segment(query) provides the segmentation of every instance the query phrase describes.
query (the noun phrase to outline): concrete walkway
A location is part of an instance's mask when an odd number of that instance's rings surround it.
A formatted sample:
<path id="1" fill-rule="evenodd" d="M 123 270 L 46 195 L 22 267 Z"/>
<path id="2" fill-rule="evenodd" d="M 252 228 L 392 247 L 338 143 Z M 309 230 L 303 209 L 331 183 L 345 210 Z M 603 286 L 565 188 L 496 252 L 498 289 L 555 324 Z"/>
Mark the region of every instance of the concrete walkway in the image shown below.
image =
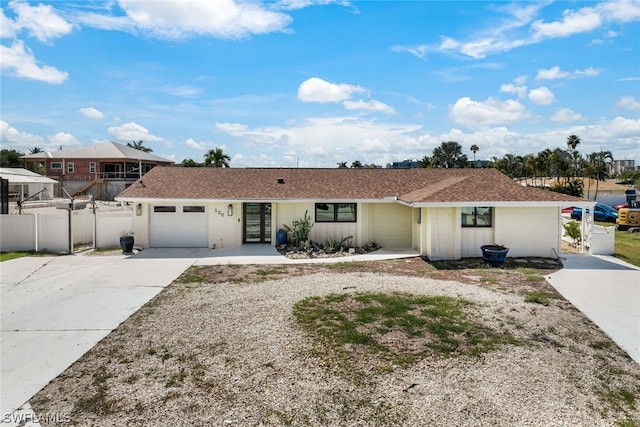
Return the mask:
<path id="1" fill-rule="evenodd" d="M 640 268 L 624 262 L 616 258 L 608 256 L 592 256 L 580 254 L 563 254 L 563 259 L 564 268 L 550 275 L 549 281 L 551 285 L 609 336 L 638 363 L 640 363 Z"/>

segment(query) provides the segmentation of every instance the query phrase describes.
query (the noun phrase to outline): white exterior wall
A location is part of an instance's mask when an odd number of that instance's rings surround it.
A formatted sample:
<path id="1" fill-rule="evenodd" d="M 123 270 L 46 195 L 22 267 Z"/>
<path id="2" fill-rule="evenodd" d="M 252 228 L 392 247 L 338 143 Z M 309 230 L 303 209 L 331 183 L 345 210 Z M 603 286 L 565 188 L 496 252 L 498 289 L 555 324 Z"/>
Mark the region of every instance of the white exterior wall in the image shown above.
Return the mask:
<path id="1" fill-rule="evenodd" d="M 463 227 L 461 230 L 461 258 L 470 257 L 481 257 L 482 255 L 481 246 L 484 245 L 496 243 L 494 237 L 494 227 Z"/>
<path id="2" fill-rule="evenodd" d="M 209 248 L 224 248 L 240 247 L 242 243 L 242 203 L 212 203 L 206 207 L 209 213 L 209 224 L 208 228 L 209 234 Z M 230 217 L 228 214 L 228 205 L 230 204 L 233 206 L 233 213 Z"/>
<path id="3" fill-rule="evenodd" d="M 396 203 L 382 203 L 373 205 L 372 214 L 369 218 L 369 221 L 372 225 L 373 234 L 367 236 L 369 241 L 364 243 L 374 242 L 382 247 L 389 248 L 407 248 L 412 247 L 412 229 L 413 215 L 412 208 Z"/>
<path id="4" fill-rule="evenodd" d="M 557 207 L 543 207 L 539 208 L 531 207 L 503 207 L 495 209 L 494 216 L 495 242 L 509 248 L 508 257 L 530 256 L 549 257 L 555 257 L 554 249 L 558 255 L 561 251 L 560 245 L 562 221 L 560 211 Z"/>
<path id="5" fill-rule="evenodd" d="M 459 259 L 461 255 L 460 246 L 460 234 L 461 227 L 460 208 L 430 208 L 428 209 L 423 209 L 423 225 L 426 229 L 425 239 L 421 253 L 433 261 L 442 260 L 452 260 Z"/>

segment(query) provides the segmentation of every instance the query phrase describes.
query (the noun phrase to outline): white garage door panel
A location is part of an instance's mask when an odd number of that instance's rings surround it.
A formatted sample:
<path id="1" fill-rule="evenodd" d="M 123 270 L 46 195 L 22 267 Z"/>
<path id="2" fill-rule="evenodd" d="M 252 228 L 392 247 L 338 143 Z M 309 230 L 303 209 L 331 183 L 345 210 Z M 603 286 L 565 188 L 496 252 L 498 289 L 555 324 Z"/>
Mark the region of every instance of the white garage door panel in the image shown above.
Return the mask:
<path id="1" fill-rule="evenodd" d="M 182 206 L 176 206 L 176 213 L 159 212 L 157 213 L 152 210 L 150 244 L 151 247 L 208 247 L 208 218 L 207 213 L 197 213 L 193 212 L 187 213 L 182 213 Z"/>

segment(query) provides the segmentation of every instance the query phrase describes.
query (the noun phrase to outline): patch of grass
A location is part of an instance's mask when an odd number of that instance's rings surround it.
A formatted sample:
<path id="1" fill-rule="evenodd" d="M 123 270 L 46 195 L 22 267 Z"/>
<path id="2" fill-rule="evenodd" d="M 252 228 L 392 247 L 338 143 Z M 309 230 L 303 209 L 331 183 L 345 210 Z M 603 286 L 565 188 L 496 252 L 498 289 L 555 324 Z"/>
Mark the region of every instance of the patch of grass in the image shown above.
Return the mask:
<path id="1" fill-rule="evenodd" d="M 356 268 L 362 268 L 366 266 L 366 263 L 361 261 L 344 261 L 342 262 L 328 263 L 325 265 L 323 267 L 329 270 L 348 270 Z"/>
<path id="2" fill-rule="evenodd" d="M 287 268 L 279 267 L 278 268 L 266 269 L 259 269 L 255 271 L 255 274 L 261 277 L 265 277 L 273 275 L 279 275 L 285 273 L 286 269 Z"/>
<path id="3" fill-rule="evenodd" d="M 32 256 L 56 256 L 60 254 L 47 252 L 23 251 L 14 251 L 12 252 L 0 252 L 0 262 L 6 261 L 23 257 Z"/>
<path id="4" fill-rule="evenodd" d="M 332 294 L 322 297 L 309 297 L 294 304 L 294 314 L 297 320 L 319 344 L 318 354 L 325 353 L 323 345 L 346 360 L 360 354 L 363 358 L 374 357 L 379 361 L 399 366 L 408 366 L 425 357 L 477 356 L 505 343 L 516 343 L 511 336 L 491 330 L 474 313 L 472 303 L 463 299 L 444 296 L 423 296 L 397 292 L 389 293 Z"/>
<path id="5" fill-rule="evenodd" d="M 544 305 L 546 306 L 549 305 L 549 296 L 544 293 L 540 291 L 536 290 L 537 291 L 530 292 L 526 294 L 525 299 L 526 302 Z"/>
<path id="6" fill-rule="evenodd" d="M 107 380 L 112 377 L 103 364 L 93 373 L 93 385 L 95 388 L 95 392 L 88 395 L 89 396 L 80 396 L 74 405 L 73 412 L 89 412 L 101 415 L 109 414 L 117 412 L 119 409 L 117 404 L 117 400 L 108 397 L 108 389 Z"/>
<path id="7" fill-rule="evenodd" d="M 180 368 L 182 369 L 177 373 L 172 374 L 169 379 L 165 384 L 165 388 L 176 387 L 181 386 L 187 376 L 187 373 L 186 373 L 184 368 Z"/>
<path id="8" fill-rule="evenodd" d="M 181 283 L 200 283 L 204 282 L 205 277 L 201 274 L 201 270 L 207 267 L 199 266 L 191 266 L 178 277 L 174 282 Z"/>
<path id="9" fill-rule="evenodd" d="M 615 230 L 615 243 L 614 256 L 619 258 L 629 263 L 640 267 L 640 232 L 630 233 L 627 231 L 623 231 Z"/>

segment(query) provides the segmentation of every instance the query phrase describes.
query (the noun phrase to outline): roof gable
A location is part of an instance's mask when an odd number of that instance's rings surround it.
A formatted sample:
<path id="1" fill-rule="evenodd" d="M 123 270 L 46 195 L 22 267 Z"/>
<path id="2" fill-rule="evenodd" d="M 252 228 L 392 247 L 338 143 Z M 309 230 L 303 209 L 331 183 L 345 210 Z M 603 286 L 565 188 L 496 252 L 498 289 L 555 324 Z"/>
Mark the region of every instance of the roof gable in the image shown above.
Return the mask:
<path id="1" fill-rule="evenodd" d="M 411 204 L 431 203 L 534 202 L 549 202 L 578 203 L 584 199 L 544 190 L 522 186 L 495 169 L 372 169 L 366 168 L 336 169 L 211 168 L 156 167 L 119 195 L 117 199 L 196 199 L 219 200 L 374 200 L 395 199 Z"/>

